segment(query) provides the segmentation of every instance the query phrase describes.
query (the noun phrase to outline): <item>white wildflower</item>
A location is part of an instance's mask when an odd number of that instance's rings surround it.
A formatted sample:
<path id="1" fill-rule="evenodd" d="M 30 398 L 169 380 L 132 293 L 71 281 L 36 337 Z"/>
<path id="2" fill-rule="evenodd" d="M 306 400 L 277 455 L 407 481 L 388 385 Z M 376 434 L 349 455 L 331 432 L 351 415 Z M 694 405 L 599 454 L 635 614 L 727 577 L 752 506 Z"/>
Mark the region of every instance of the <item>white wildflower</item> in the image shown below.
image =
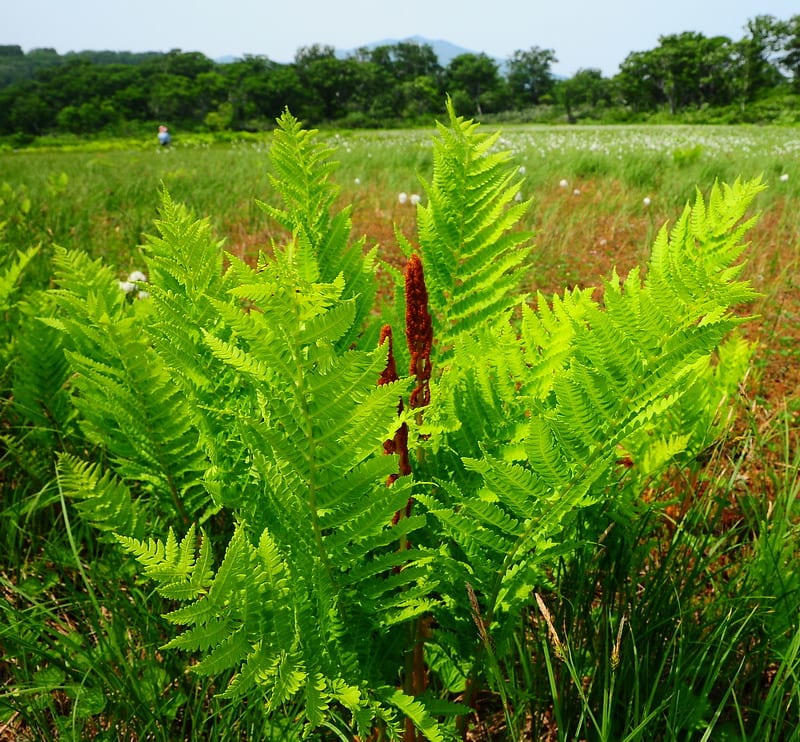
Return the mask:
<path id="1" fill-rule="evenodd" d="M 411 204 L 415 205 L 419 204 L 421 200 L 421 196 L 419 194 L 413 193 L 415 194 L 411 194 L 410 199 L 409 198 Z"/>
<path id="2" fill-rule="evenodd" d="M 361 179 L 358 177 L 357 176 L 354 180 L 355 185 L 360 185 L 361 183 Z"/>
<path id="3" fill-rule="evenodd" d="M 406 204 L 408 200 L 408 194 L 404 192 L 400 192 L 398 195 L 398 200 L 400 204 Z"/>
<path id="4" fill-rule="evenodd" d="M 580 189 L 576 188 L 573 191 L 573 195 L 576 196 L 582 195 Z"/>
<path id="5" fill-rule="evenodd" d="M 561 179 L 559 183 L 559 187 L 564 188 L 568 187 L 569 183 L 568 180 L 564 179 Z"/>
<path id="6" fill-rule="evenodd" d="M 523 165 L 521 165 L 518 170 L 519 174 L 524 175 L 526 174 L 526 167 Z"/>
<path id="7" fill-rule="evenodd" d="M 523 198 L 522 194 L 519 191 L 515 194 L 514 199 L 517 202 L 521 202 Z"/>
<path id="8" fill-rule="evenodd" d="M 118 281 L 120 290 L 125 293 L 129 293 L 136 288 L 135 284 L 129 281 Z"/>
<path id="9" fill-rule="evenodd" d="M 130 282 L 147 282 L 147 276 L 142 272 L 137 270 L 130 273 L 127 280 Z"/>
<path id="10" fill-rule="evenodd" d="M 651 205 L 651 201 L 650 197 L 646 196 L 647 197 L 644 197 L 642 202 L 644 207 L 648 207 Z"/>
<path id="11" fill-rule="evenodd" d="M 148 291 L 140 290 L 137 294 L 137 298 L 141 300 L 149 298 L 150 295 Z"/>
<path id="12" fill-rule="evenodd" d="M 780 175 L 779 180 L 782 182 L 787 182 L 789 179 L 789 177 L 788 173 L 784 173 Z"/>

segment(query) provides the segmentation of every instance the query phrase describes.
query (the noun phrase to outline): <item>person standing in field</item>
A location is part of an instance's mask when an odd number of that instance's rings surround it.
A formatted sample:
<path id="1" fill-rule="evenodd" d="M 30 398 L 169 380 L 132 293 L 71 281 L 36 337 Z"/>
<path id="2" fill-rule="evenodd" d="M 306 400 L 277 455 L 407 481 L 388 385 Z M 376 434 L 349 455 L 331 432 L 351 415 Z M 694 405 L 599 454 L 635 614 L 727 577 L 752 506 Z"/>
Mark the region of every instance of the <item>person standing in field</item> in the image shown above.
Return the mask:
<path id="1" fill-rule="evenodd" d="M 168 130 L 168 126 L 160 125 L 158 131 L 158 139 L 159 143 L 163 146 L 168 146 L 171 141 L 171 137 Z"/>

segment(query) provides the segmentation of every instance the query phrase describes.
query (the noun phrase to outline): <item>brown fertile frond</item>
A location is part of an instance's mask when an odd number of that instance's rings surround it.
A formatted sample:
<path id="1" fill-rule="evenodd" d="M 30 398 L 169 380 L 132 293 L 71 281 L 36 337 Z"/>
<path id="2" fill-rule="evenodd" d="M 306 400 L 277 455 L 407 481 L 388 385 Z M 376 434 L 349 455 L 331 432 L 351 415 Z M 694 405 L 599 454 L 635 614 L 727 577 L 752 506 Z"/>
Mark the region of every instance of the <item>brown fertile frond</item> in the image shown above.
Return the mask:
<path id="1" fill-rule="evenodd" d="M 415 376 L 417 383 L 410 396 L 409 403 L 411 408 L 426 406 L 430 400 L 429 380 L 431 375 L 431 363 L 430 358 L 433 336 L 432 322 L 428 309 L 428 296 L 422 264 L 418 255 L 414 254 L 408 260 L 405 273 L 406 325 L 406 338 L 411 357 L 410 364 L 410 373 Z"/>
<path id="2" fill-rule="evenodd" d="M 411 471 L 408 448 L 408 429 L 404 422 L 396 432 L 393 439 L 384 441 L 384 451 L 387 455 L 398 454 L 398 473 L 390 474 L 387 480 L 387 486 L 391 485 L 398 477 L 410 475 Z M 378 380 L 378 385 L 381 386 L 399 380 L 393 350 L 393 338 L 391 326 L 385 324 L 381 330 L 379 341 L 379 347 L 388 341 L 387 363 Z M 398 416 L 402 414 L 404 407 L 402 398 L 398 398 Z"/>
<path id="3" fill-rule="evenodd" d="M 379 346 L 383 346 L 384 342 L 388 342 L 388 353 L 386 366 L 380 376 L 377 385 L 381 386 L 398 380 L 399 378 L 397 371 L 396 363 L 393 351 L 393 338 L 391 326 L 387 324 L 382 327 L 379 340 Z"/>

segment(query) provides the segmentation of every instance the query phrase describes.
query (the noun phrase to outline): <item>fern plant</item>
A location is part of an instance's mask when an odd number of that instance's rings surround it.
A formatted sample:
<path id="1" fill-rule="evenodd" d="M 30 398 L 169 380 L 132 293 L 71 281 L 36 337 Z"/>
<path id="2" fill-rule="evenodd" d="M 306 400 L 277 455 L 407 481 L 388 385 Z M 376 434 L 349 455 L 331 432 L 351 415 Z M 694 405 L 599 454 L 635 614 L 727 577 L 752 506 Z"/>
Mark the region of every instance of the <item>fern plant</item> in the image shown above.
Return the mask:
<path id="1" fill-rule="evenodd" d="M 0 349 L 0 380 L 5 381 L 7 371 L 13 352 L 13 342 L 16 336 L 11 330 L 19 320 L 17 308 L 20 286 L 29 265 L 40 252 L 40 246 L 33 246 L 26 250 L 13 250 L 6 240 L 7 221 L 12 217 L 23 217 L 30 207 L 29 199 L 16 208 L 16 195 L 6 182 L 0 188 L 0 207 L 5 207 L 0 213 L 0 221 L 0 246 L 3 254 L 0 260 L 0 313 L 3 317 L 6 330 L 0 338 L 2 345 Z M 7 196 L 11 196 L 11 204 L 5 204 Z"/>
<path id="2" fill-rule="evenodd" d="M 548 582 L 551 564 L 576 548 L 578 516 L 599 501 L 623 508 L 636 488 L 622 485 L 652 477 L 679 452 L 690 457 L 708 443 L 708 430 L 739 379 L 748 348 L 727 339 L 741 321 L 732 310 L 753 293 L 738 277 L 746 208 L 761 186 L 755 182 L 713 188 L 707 205 L 700 195 L 671 230 L 661 230 L 644 281 L 637 272 L 607 280 L 601 304 L 590 290 L 570 290 L 530 306 L 523 291 L 530 236 L 513 231 L 527 205 L 516 202 L 520 179 L 507 154 L 449 107 L 450 125 L 438 128 L 428 206 L 419 207 L 419 246 L 403 241 L 410 258 L 405 296 L 407 352 L 396 354 L 383 327 L 394 310 L 374 305 L 376 257 L 349 240 L 349 212 L 334 213 L 330 155 L 288 112 L 281 117 L 271 152 L 275 184 L 285 208 L 265 207 L 290 234 L 251 265 L 229 255 L 227 269 L 209 227 L 163 193 L 158 235 L 149 237 L 144 250 L 150 276 L 148 300 L 132 302 L 117 290 L 112 272 L 74 253 L 57 255 L 60 315 L 48 323 L 65 334 L 75 405 L 101 460 L 94 465 L 63 455 L 59 465 L 61 483 L 86 519 L 113 533 L 163 597 L 182 604 L 166 616 L 180 631 L 166 646 L 190 652 L 200 675 L 235 674 L 222 693 L 232 699 L 261 699 L 273 713 L 298 700 L 305 732 L 344 725 L 361 736 L 443 739 L 466 730 L 466 712 L 483 682 L 504 695 L 503 664 L 510 661 L 518 619 Z M 408 360 L 408 375 L 395 372 L 400 357 Z"/>
<path id="3" fill-rule="evenodd" d="M 702 199 L 686 210 L 670 234 L 665 227 L 659 235 L 644 283 L 635 270 L 623 282 L 615 275 L 606 283 L 603 307 L 592 298 L 592 290 L 573 290 L 548 302 L 540 295 L 536 309 L 523 306 L 519 331 L 513 330 L 510 317 L 456 342 L 440 419 L 425 445 L 433 449 L 471 452 L 459 457 L 463 469 L 439 470 L 437 453 L 423 457 L 422 472 L 437 485 L 417 497 L 448 537 L 451 558 L 440 563 L 459 611 L 435 614 L 440 626 L 449 630 L 453 662 L 470 668 L 468 689 L 486 669 L 487 652 L 508 656 L 520 612 L 532 603 L 535 590 L 547 585 L 547 566 L 574 548 L 571 525 L 579 512 L 599 501 L 625 509 L 621 496 L 638 490 L 623 485 L 634 476 L 645 482 L 678 453 L 695 454 L 708 443 L 708 431 L 721 406 L 735 391 L 747 347 L 738 343 L 735 353 L 717 352 L 722 342 L 743 320 L 731 314 L 730 307 L 755 295 L 747 285 L 733 280 L 742 266 L 734 264 L 741 252 L 743 228 L 731 229 L 761 187 L 758 183 L 738 183 L 729 188 L 713 188 L 708 211 Z M 473 636 L 471 649 L 462 643 L 470 613 L 483 629 Z M 707 384 L 715 369 L 716 389 Z M 706 235 L 713 235 L 713 249 L 709 249 Z"/>
<path id="4" fill-rule="evenodd" d="M 45 262 L 39 245 L 23 250 L 14 250 L 7 242 L 7 225 L 16 222 L 22 228 L 30 208 L 30 201 L 22 190 L 16 194 L 5 182 L 0 188 L 0 232 L 0 314 L 2 330 L 0 334 L 0 415 L 4 424 L 0 437 L 4 450 L 0 463 L 0 470 L 11 468 L 23 471 L 30 482 L 41 488 L 52 475 L 52 450 L 62 446 L 72 412 L 62 389 L 67 372 L 57 333 L 49 331 L 38 319 L 38 315 L 52 311 L 52 302 L 45 293 L 31 288 L 36 285 L 37 273 Z M 10 483 L 18 479 L 15 472 L 3 477 Z M 5 501 L 9 506 L 16 497 L 10 497 Z"/>

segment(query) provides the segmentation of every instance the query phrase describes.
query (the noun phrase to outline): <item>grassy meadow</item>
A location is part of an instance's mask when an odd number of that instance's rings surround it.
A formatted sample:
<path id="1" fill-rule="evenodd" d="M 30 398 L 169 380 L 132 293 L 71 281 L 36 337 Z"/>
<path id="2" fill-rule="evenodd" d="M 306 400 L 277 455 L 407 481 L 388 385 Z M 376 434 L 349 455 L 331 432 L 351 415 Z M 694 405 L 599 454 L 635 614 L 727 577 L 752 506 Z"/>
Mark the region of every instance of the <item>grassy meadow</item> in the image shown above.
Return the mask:
<path id="1" fill-rule="evenodd" d="M 504 126 L 497 147 L 511 150 L 524 180 L 521 197 L 533 203 L 521 226 L 535 234 L 528 289 L 549 296 L 571 286 L 599 286 L 615 267 L 620 275 L 645 262 L 658 230 L 716 182 L 761 177 L 767 186 L 754 205 L 761 218 L 751 233 L 744 274 L 761 294 L 746 310 L 754 316 L 743 332 L 756 346 L 737 409 L 722 442 L 687 469 L 675 470 L 644 494 L 652 506 L 626 538 L 596 546 L 555 573 L 548 610 L 563 644 L 547 651 L 547 627 L 538 616 L 520 634 L 519 652 L 507 681 L 515 712 L 504 714 L 496 697 L 480 698 L 469 739 L 616 740 L 800 740 L 800 595 L 798 498 L 800 483 L 800 129 L 778 127 L 539 127 Z M 66 504 L 46 462 L 30 463 L 5 412 L 13 402 L 4 381 L 0 439 L 0 740 L 111 739 L 293 739 L 292 711 L 270 717 L 256 706 L 231 707 L 212 682 L 186 675 L 179 659 L 158 649 L 165 643 L 164 603 L 134 579 L 134 570 L 108 541 L 99 539 Z M 206 218 L 229 252 L 248 258 L 285 236 L 256 202 L 276 203 L 267 165 L 269 134 L 224 142 L 177 135 L 168 150 L 149 142 L 79 144 L 0 152 L 0 222 L 6 222 L 1 247 L 9 253 L 42 245 L 21 281 L 20 293 L 48 287 L 54 245 L 81 250 L 113 266 L 121 280 L 142 266 L 138 245 L 153 228 L 162 183 L 175 199 Z M 412 194 L 426 200 L 423 184 L 432 169 L 431 131 L 322 132 L 340 164 L 334 175 L 341 204 L 352 204 L 353 232 L 390 264 L 404 264 L 394 229 L 412 238 L 416 217 Z M 626 616 L 618 632 L 606 618 L 615 611 Z M 10 344 L 16 329 L 7 322 L 2 341 Z M 630 646 L 620 664 L 620 642 Z"/>
<path id="2" fill-rule="evenodd" d="M 779 356 L 764 352 L 761 363 L 779 365 L 779 394 L 793 394 L 792 364 L 781 361 L 791 354 L 792 340 L 780 339 L 784 331 L 791 335 L 796 302 L 800 224 L 800 129 L 783 127 L 713 127 L 709 126 L 549 127 L 505 126 L 497 147 L 513 151 L 525 178 L 522 196 L 534 202 L 520 227 L 533 231 L 536 247 L 530 271 L 531 288 L 549 295 L 570 286 L 597 286 L 615 267 L 621 275 L 644 262 L 653 239 L 665 221 L 675 220 L 698 187 L 706 193 L 714 183 L 762 177 L 767 186 L 754 208 L 763 214 L 753 233 L 747 275 L 765 298 L 755 311 L 764 316 L 749 329 L 761 338 L 767 335 L 782 349 Z M 121 278 L 136 268 L 141 235 L 153 232 L 161 184 L 199 216 L 207 217 L 229 252 L 253 256 L 282 236 L 255 201 L 272 202 L 267 162 L 269 135 L 249 136 L 223 143 L 193 134 L 165 151 L 148 142 L 128 141 L 63 145 L 0 153 L 0 183 L 7 183 L 2 197 L 8 245 L 21 249 L 41 242 L 45 258 L 53 244 L 82 250 L 117 267 Z M 414 205 L 397 200 L 400 193 L 425 195 L 420 179 L 429 177 L 432 162 L 430 130 L 323 133 L 340 166 L 334 177 L 341 189 L 340 202 L 353 205 L 353 236 L 367 235 L 367 245 L 378 245 L 385 260 L 397 263 L 403 259 L 396 247 L 394 225 L 410 236 L 415 222 Z M 42 260 L 40 280 L 46 280 L 46 261 Z"/>

